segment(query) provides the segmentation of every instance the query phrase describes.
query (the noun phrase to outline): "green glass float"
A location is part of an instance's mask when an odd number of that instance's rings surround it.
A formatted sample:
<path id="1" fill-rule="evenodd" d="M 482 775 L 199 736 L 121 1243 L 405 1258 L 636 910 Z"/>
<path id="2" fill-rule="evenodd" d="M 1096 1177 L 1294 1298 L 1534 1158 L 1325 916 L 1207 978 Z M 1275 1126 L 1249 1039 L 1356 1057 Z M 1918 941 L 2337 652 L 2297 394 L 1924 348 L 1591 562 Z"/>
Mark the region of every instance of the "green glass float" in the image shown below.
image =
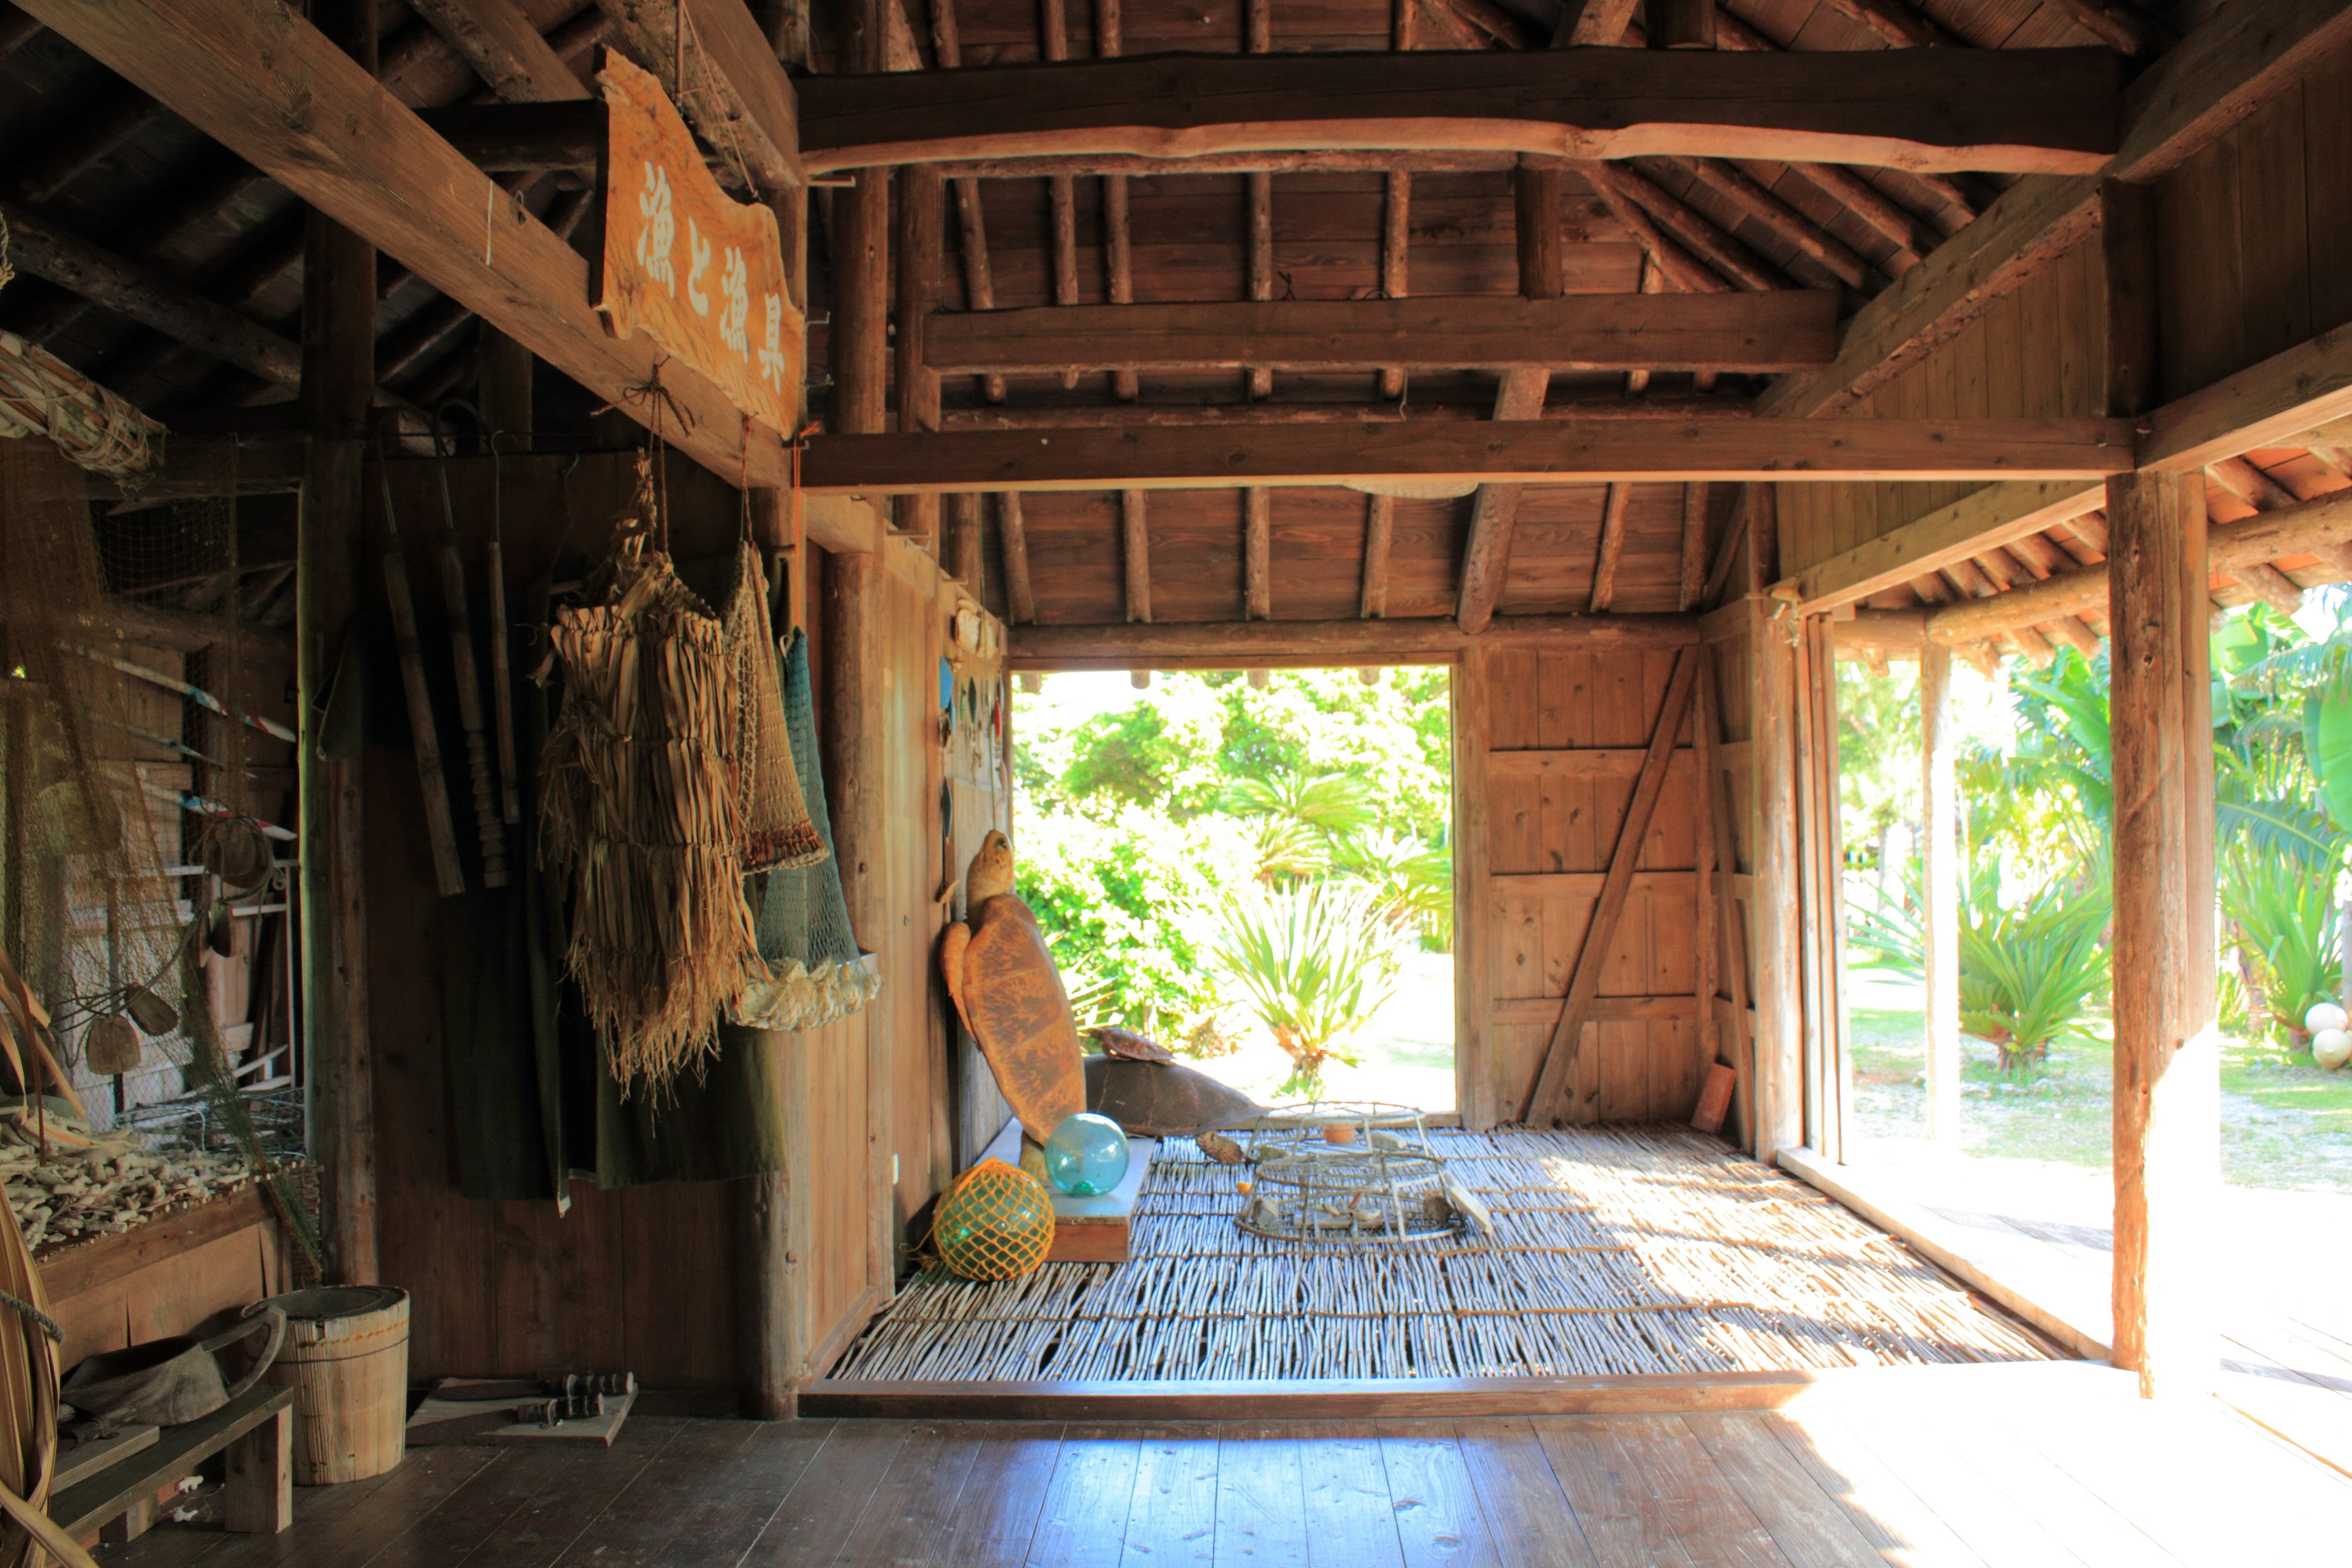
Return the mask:
<path id="1" fill-rule="evenodd" d="M 1074 1195 L 1099 1195 L 1115 1190 L 1128 1171 L 1130 1156 L 1126 1134 L 1119 1125 L 1108 1117 L 1090 1112 L 1078 1112 L 1066 1118 L 1053 1131 L 1045 1146 L 1045 1163 L 1048 1177 L 1060 1191 Z"/>
<path id="2" fill-rule="evenodd" d="M 953 1182 L 940 1202 L 934 1225 L 934 1237 L 946 1271 L 959 1279 L 989 1281 L 1016 1279 L 1031 1273 L 1042 1264 L 1053 1242 L 1055 1224 L 1049 1194 L 1033 1175 L 998 1160 L 989 1158 Z"/>

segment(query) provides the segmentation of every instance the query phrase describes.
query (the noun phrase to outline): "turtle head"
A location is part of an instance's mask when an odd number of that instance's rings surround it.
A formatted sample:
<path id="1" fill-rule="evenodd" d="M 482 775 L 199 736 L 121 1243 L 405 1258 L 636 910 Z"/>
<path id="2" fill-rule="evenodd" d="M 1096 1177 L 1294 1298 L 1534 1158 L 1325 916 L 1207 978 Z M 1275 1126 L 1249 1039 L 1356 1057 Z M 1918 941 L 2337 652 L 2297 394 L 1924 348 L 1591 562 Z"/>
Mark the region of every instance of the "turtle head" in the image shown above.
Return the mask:
<path id="1" fill-rule="evenodd" d="M 974 909 L 990 898 L 1012 892 L 1014 887 L 1014 858 L 1009 839 L 1002 831 L 990 830 L 969 865 L 966 875 L 966 908 Z"/>

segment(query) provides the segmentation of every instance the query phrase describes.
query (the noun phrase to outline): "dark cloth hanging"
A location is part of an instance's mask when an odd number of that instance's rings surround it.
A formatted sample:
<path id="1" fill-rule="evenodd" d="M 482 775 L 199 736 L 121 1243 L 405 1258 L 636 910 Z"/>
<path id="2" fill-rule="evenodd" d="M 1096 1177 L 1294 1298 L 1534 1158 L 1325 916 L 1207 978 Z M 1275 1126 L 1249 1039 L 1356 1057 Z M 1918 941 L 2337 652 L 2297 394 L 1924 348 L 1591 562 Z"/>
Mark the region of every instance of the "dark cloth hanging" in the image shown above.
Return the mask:
<path id="1" fill-rule="evenodd" d="M 591 1174 L 603 1188 L 773 1173 L 783 1168 L 782 1050 L 798 1047 L 791 1036 L 721 1025 L 717 1051 L 701 1074 L 681 1073 L 663 1096 L 638 1091 L 625 1104 L 604 1064 L 577 989 L 562 977 L 566 946 L 560 877 L 537 868 L 537 762 L 557 698 L 529 679 L 544 648 L 516 648 L 512 665 L 523 821 L 509 831 L 510 886 L 486 889 L 470 860 L 467 893 L 437 902 L 449 1128 L 462 1191 L 471 1198 L 568 1201 L 569 1181 Z M 514 626 L 544 627 L 549 622 L 550 582 L 542 580 L 525 592 Z M 446 731 L 457 708 L 447 671 L 434 667 L 436 712 Z M 370 640 L 371 664 L 397 679 L 388 626 Z M 396 687 L 368 705 L 370 715 L 405 715 Z M 444 735 L 444 757 L 463 757 L 463 736 Z M 378 737 L 406 750 L 406 734 Z"/>

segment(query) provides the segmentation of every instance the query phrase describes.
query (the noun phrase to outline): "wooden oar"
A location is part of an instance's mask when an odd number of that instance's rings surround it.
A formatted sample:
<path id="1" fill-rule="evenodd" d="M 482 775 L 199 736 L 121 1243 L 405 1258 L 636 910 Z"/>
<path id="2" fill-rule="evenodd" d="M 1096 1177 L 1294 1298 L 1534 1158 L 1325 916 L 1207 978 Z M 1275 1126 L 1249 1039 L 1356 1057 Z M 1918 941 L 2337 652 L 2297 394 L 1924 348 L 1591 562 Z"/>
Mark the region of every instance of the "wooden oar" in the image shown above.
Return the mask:
<path id="1" fill-rule="evenodd" d="M 378 460 L 384 502 L 387 540 L 383 568 L 412 732 L 412 742 L 425 807 L 426 825 L 441 895 L 454 898 L 466 890 L 439 748 L 437 728 L 427 687 L 407 567 L 400 541 L 388 468 Z"/>

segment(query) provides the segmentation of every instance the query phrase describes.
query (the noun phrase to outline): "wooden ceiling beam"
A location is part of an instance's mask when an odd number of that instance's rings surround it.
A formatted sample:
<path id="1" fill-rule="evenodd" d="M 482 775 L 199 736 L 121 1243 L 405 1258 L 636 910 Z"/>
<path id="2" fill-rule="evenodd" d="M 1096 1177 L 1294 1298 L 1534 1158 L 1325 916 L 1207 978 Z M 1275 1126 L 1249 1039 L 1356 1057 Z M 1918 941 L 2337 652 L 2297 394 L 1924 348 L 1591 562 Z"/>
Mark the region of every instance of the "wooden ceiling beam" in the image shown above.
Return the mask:
<path id="1" fill-rule="evenodd" d="M 175 112 L 588 388 L 645 423 L 660 408 L 665 435 L 681 452 L 726 479 L 782 488 L 792 477 L 780 433 L 746 426 L 715 384 L 670 359 L 659 370 L 660 398 L 648 396 L 661 356 L 648 338 L 612 339 L 591 307 L 586 260 L 517 204 L 308 22 L 286 8 L 250 7 L 233 0 L 131 0 L 103 7 L 69 0 L 33 0 L 29 9 L 102 63 L 157 97 Z M 828 549 L 871 550 L 875 542 L 854 528 L 835 528 L 812 513 L 812 533 Z"/>
<path id="2" fill-rule="evenodd" d="M 1517 165 L 1517 154 L 1507 152 L 1474 151 L 1330 149 L 1313 151 L 1258 150 L 1185 157 L 1120 154 L 1085 154 L 945 160 L 941 169 L 949 178 L 1026 179 L 1055 175 L 1097 176 L 1117 174 L 1140 177 L 1209 176 L 1264 172 L 1275 174 L 1382 173 L 1394 171 L 1432 174 L 1504 172 Z"/>
<path id="3" fill-rule="evenodd" d="M 589 97 L 589 91 L 513 0 L 410 0 L 413 7 L 500 100 L 516 102 L 558 101 Z"/>
<path id="4" fill-rule="evenodd" d="M 2043 177 L 2021 180 L 1971 223 L 1857 312 L 1848 324 L 1838 362 L 1820 372 L 1785 379 L 1767 390 L 1759 406 L 1776 416 L 1812 416 L 1843 412 L 1957 334 L 2093 230 L 2098 221 L 2100 177 Z M 2133 81 L 2124 95 L 2124 129 L 2118 152 L 2100 173 L 2106 179 L 2146 184 L 2174 168 L 2352 42 L 2352 0 L 2240 0 L 2219 10 Z M 1976 58 L 1970 51 L 1948 51 L 1932 57 L 1938 65 Z M 1910 51 L 1888 51 L 1889 58 L 1911 58 Z"/>
<path id="5" fill-rule="evenodd" d="M 808 444 L 801 475 L 804 489 L 824 494 L 942 493 L 959 490 L 1098 490 L 1423 482 L 1553 484 L 1669 481 L 2095 479 L 2132 468 L 2129 421 L 2084 418 L 1818 421 L 1692 421 L 1654 416 L 1590 421 L 1393 422 L 1231 430 L 1213 427 L 1097 428 L 1054 431 L 962 430 L 911 435 L 814 436 Z"/>
<path id="6" fill-rule="evenodd" d="M 1716 368 L 1758 374 L 1826 364 L 1835 353 L 1837 295 L 1829 291 L 1781 290 L 1763 295 L 1579 295 L 1552 299 L 1472 297 L 1049 307 L 940 315 L 927 323 L 923 343 L 926 363 L 939 372 L 1034 374 L 1109 369 L 1202 370 L 1260 365 L 1292 370 L 1510 368 L 1552 371 Z"/>
<path id="7" fill-rule="evenodd" d="M 1007 629 L 1007 664 L 1014 671 L 1101 669 L 1227 669 L 1240 668 L 1448 663 L 1472 646 L 1589 650 L 1602 648 L 1670 648 L 1694 645 L 1701 634 L 1701 617 L 1693 615 L 1610 615 L 1595 616 L 1497 616 L 1481 634 L 1465 634 L 1450 617 L 1413 617 L 1325 621 L 1243 621 L 1022 625 Z"/>
<path id="8" fill-rule="evenodd" d="M 1479 421 L 1491 416 L 1492 404 L 1416 402 L 1403 407 L 1383 402 L 1274 402 L 1249 404 L 1218 403 L 1117 405 L 1106 404 L 1021 407 L 988 406 L 950 408 L 942 414 L 943 427 L 953 429 L 1049 430 L 1118 427 L 1211 427 L 1230 429 L 1277 426 Z M 1553 421 L 1654 418 L 1665 414 L 1687 420 L 1709 421 L 1753 417 L 1750 400 L 1736 395 L 1662 395 L 1633 403 L 1611 391 L 1579 395 L 1553 400 L 1532 417 Z"/>
<path id="9" fill-rule="evenodd" d="M 801 189 L 804 184 L 799 143 L 801 116 L 794 88 L 744 0 L 677 0 L 677 4 L 645 4 L 638 0 L 596 0 L 610 23 L 613 45 L 660 81 L 707 144 L 730 162 L 740 160 L 742 173 L 761 195 L 771 195 Z M 677 32 L 682 17 L 690 47 L 682 47 Z M 675 79 L 682 59 L 688 79 L 683 87 Z"/>
<path id="10" fill-rule="evenodd" d="M 2337 327 L 2154 410 L 2145 418 L 2147 432 L 2139 441 L 2138 458 L 2141 467 L 2184 472 L 2203 468 L 2258 447 L 2294 444 L 2293 437 L 2352 413 L 2352 328 Z"/>
<path id="11" fill-rule="evenodd" d="M 0 217 L 10 232 L 9 258 L 19 269 L 278 386 L 299 385 L 301 357 L 299 344 L 154 269 L 87 242 L 47 219 L 6 204 L 0 204 Z"/>
<path id="12" fill-rule="evenodd" d="M 1024 155 L 1126 154 L 1166 156 L 1278 149 L 1479 149 L 1587 159 L 1658 154 L 1820 160 L 1929 169 L 2081 174 L 2101 167 L 2116 150 L 2121 58 L 2106 49 L 1855 53 L 1607 50 L 1297 54 L 1273 56 L 1189 55 L 970 68 L 894 77 L 813 77 L 801 84 L 803 158 L 811 174 L 878 164 Z"/>

